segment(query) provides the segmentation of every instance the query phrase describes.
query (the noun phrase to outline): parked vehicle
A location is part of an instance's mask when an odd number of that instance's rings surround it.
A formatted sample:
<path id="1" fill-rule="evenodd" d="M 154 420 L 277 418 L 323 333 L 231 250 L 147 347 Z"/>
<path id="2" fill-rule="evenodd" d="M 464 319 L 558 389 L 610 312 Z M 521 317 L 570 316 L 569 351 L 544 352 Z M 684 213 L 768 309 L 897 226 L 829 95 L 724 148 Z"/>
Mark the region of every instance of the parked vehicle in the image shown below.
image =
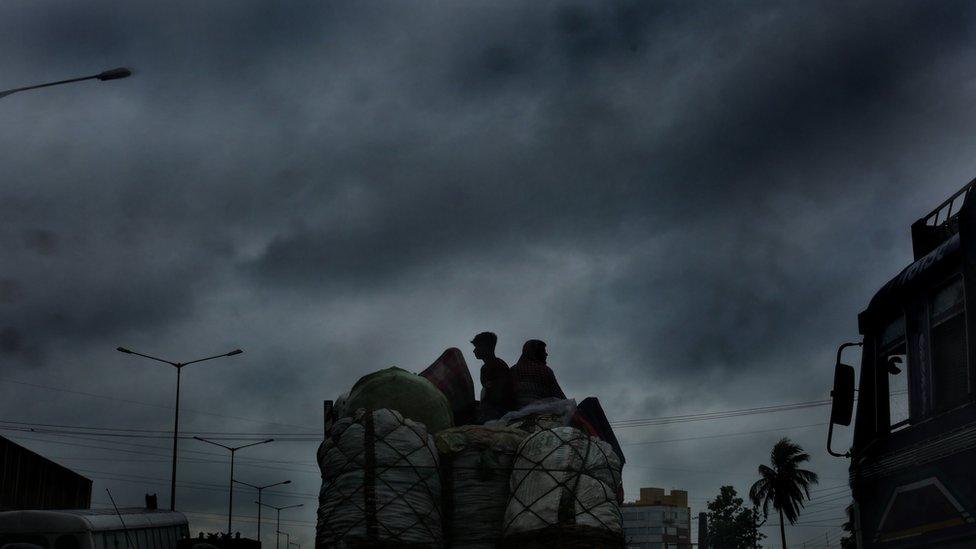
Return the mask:
<path id="1" fill-rule="evenodd" d="M 139 508 L 126 508 L 116 513 L 115 509 L 49 510 L 27 510 L 0 512 L 0 549 L 15 547 L 19 544 L 31 544 L 43 549 L 176 549 L 180 540 L 189 537 L 188 522 L 183 513 Z"/>
<path id="2" fill-rule="evenodd" d="M 976 546 L 976 482 L 972 481 L 976 452 L 976 407 L 973 400 L 973 382 L 976 363 L 976 195 L 972 181 L 911 227 L 914 261 L 880 289 L 857 319 L 862 341 L 842 344 L 837 353 L 830 427 L 827 446 L 831 455 L 849 457 L 856 539 L 860 548 L 940 547 L 955 548 Z M 852 449 L 839 453 L 832 448 L 833 425 L 850 425 L 855 401 L 855 368 L 842 362 L 844 351 L 859 345 L 862 351 Z"/>

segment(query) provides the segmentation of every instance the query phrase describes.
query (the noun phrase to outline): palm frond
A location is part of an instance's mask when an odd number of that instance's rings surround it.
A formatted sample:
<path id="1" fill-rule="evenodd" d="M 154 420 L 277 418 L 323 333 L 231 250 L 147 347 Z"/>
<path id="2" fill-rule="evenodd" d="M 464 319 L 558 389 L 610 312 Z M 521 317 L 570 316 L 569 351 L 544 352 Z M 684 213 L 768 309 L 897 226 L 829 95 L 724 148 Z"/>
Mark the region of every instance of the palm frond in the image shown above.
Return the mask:
<path id="1" fill-rule="evenodd" d="M 773 447 L 770 453 L 770 465 L 761 464 L 758 468 L 759 478 L 753 485 L 749 495 L 755 505 L 762 505 L 764 516 L 768 516 L 770 506 L 781 513 L 790 524 L 795 524 L 799 518 L 800 512 L 804 507 L 804 501 L 810 499 L 810 488 L 819 482 L 818 474 L 805 469 L 801 469 L 800 465 L 810 460 L 810 456 L 797 444 L 787 438 L 782 438 Z"/>

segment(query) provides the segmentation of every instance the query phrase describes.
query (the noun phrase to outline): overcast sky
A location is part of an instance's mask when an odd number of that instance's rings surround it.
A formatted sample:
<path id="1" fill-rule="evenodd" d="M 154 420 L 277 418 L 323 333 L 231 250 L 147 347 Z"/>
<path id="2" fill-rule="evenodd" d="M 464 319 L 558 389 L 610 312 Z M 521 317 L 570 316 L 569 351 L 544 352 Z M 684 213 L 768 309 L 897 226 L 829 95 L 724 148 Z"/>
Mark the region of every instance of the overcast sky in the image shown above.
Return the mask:
<path id="1" fill-rule="evenodd" d="M 182 428 L 188 432 L 319 433 L 322 401 L 344 391 L 361 375 L 393 365 L 418 372 L 449 346 L 461 347 L 477 380 L 477 363 L 467 342 L 480 330 L 497 332 L 500 356 L 514 364 L 524 339 L 546 340 L 552 365 L 568 395 L 600 397 L 612 421 L 826 399 L 836 346 L 857 336 L 856 316 L 879 287 L 912 259 L 908 225 L 976 175 L 974 5 L 966 2 L 384 2 L 97 2 L 10 0 L 0 6 L 0 89 L 57 80 L 127 65 L 136 73 L 128 80 L 80 83 L 0 98 L 0 362 L 0 417 L 5 421 L 166 431 L 172 427 L 175 370 L 114 351 L 118 345 L 182 361 L 242 347 L 246 353 L 184 370 Z M 687 489 L 695 515 L 724 483 L 745 494 L 778 437 L 791 436 L 808 450 L 827 490 L 805 520 L 842 523 L 847 462 L 824 452 L 826 407 L 786 413 L 617 431 L 625 444 L 757 431 L 762 433 L 626 446 L 625 488 L 630 500 L 642 485 Z M 151 490 L 168 506 L 169 452 L 166 438 L 75 437 L 1 432 L 95 479 L 93 500 L 135 505 Z M 256 485 L 291 478 L 294 484 L 264 496 L 271 505 L 306 504 L 284 526 L 310 548 L 319 481 L 313 441 L 277 443 L 240 452 L 236 477 Z M 219 448 L 185 440 L 178 506 L 189 513 L 192 531 L 225 528 L 227 462 Z M 237 494 L 235 510 L 254 516 L 253 493 Z M 817 525 L 791 529 L 794 542 L 824 534 Z M 234 526 L 253 536 L 253 522 Z"/>

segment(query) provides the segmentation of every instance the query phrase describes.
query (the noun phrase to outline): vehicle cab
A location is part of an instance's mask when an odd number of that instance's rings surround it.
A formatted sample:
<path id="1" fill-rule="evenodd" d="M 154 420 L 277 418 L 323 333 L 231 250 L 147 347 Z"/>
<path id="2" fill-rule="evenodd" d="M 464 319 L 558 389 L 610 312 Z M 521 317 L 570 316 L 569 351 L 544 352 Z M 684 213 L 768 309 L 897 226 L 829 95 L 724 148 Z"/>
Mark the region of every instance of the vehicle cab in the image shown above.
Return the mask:
<path id="1" fill-rule="evenodd" d="M 976 459 L 976 409 L 973 402 L 974 359 L 976 352 L 976 196 L 972 181 L 912 226 L 914 261 L 881 288 L 858 318 L 861 341 L 840 347 L 835 368 L 834 397 L 828 448 L 831 454 L 850 457 L 850 481 L 854 502 L 855 526 L 859 547 L 972 547 L 976 542 L 976 527 L 973 516 L 976 503 L 976 476 L 972 472 Z M 852 449 L 840 455 L 829 446 L 834 424 L 849 425 L 854 401 L 853 368 L 842 363 L 844 349 L 852 344 L 862 346 Z"/>

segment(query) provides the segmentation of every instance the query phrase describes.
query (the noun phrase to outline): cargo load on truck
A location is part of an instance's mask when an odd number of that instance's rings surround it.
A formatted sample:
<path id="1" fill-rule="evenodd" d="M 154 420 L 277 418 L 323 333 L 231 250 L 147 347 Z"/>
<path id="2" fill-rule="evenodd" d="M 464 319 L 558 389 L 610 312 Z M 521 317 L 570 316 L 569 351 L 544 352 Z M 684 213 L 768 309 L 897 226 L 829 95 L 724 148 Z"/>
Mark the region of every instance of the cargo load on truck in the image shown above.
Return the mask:
<path id="1" fill-rule="evenodd" d="M 394 367 L 365 375 L 326 409 L 325 426 L 326 437 L 317 454 L 323 482 L 319 497 L 316 548 L 429 548 L 452 547 L 467 549 L 558 547 L 623 548 L 620 507 L 623 496 L 621 477 L 624 456 L 598 400 L 591 396 L 578 403 L 564 394 L 546 360 L 545 343 L 529 339 L 511 373 L 513 396 L 508 406 L 498 409 L 505 399 L 492 399 L 490 414 L 479 411 L 471 375 L 460 349 L 449 348 L 419 375 Z M 476 356 L 498 368 L 505 363 L 493 355 L 493 334 L 482 333 Z M 492 336 L 486 349 L 485 334 Z"/>
<path id="2" fill-rule="evenodd" d="M 449 401 L 440 390 L 423 377 L 396 367 L 391 367 L 362 377 L 352 388 L 345 403 L 345 411 L 351 415 L 360 409 L 377 410 L 383 408 L 395 410 L 405 417 L 423 424 L 429 432 L 434 433 L 453 426 L 453 415 Z"/>
<path id="3" fill-rule="evenodd" d="M 509 498 L 509 481 L 518 446 L 528 436 L 526 432 L 514 428 L 470 425 L 449 429 L 437 434 L 435 440 L 441 456 L 446 534 L 452 548 L 471 549 L 493 549 L 501 540 L 502 525 Z"/>
<path id="4" fill-rule="evenodd" d="M 540 431 L 530 436 L 519 446 L 510 481 L 510 499 L 506 510 L 503 534 L 506 547 L 620 547 L 623 543 L 621 514 L 617 498 L 621 481 L 621 464 L 611 446 L 595 437 L 591 437 L 572 427 L 560 427 Z"/>
<path id="5" fill-rule="evenodd" d="M 433 439 L 424 425 L 404 417 L 399 412 L 387 409 L 373 410 L 358 409 L 353 416 L 340 419 L 334 427 L 331 436 L 322 443 L 318 452 L 318 461 L 322 475 L 317 522 L 316 547 L 369 547 L 392 546 L 431 549 L 443 547 L 443 533 L 440 510 L 441 491 L 438 464 L 438 455 Z"/>

